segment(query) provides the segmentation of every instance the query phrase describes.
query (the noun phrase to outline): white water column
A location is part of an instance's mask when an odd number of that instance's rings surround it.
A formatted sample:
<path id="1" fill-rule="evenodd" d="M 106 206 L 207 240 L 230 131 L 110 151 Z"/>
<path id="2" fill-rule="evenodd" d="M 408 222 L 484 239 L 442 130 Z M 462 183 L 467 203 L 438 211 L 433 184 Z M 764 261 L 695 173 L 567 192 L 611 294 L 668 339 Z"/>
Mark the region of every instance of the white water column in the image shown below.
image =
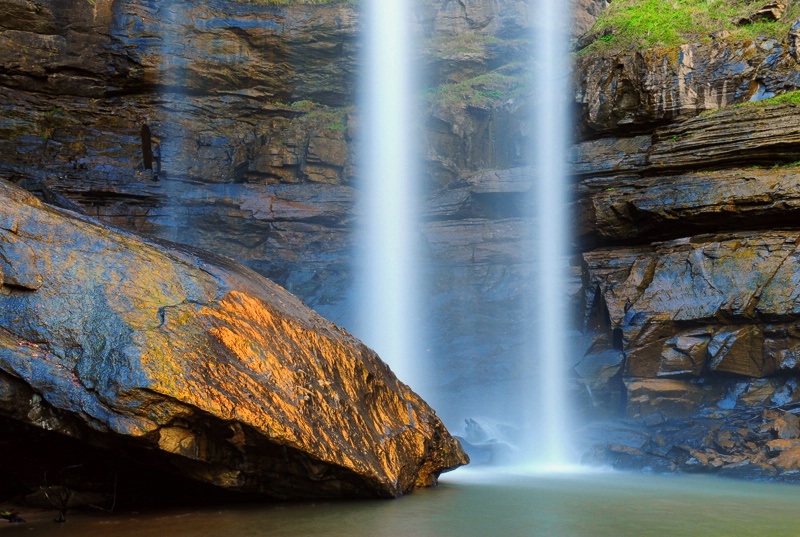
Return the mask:
<path id="1" fill-rule="evenodd" d="M 421 376 L 417 374 L 415 363 L 420 347 L 417 326 L 419 289 L 417 243 L 417 151 L 414 143 L 413 128 L 417 121 L 414 97 L 417 93 L 412 74 L 412 2 L 405 0 L 367 0 L 364 4 L 365 38 L 362 61 L 360 152 L 359 216 L 363 221 L 357 276 L 359 291 L 358 327 L 355 334 L 382 357 L 402 381 L 416 388 Z"/>
<path id="2" fill-rule="evenodd" d="M 568 177 L 567 158 L 571 125 L 568 109 L 570 61 L 568 43 L 569 2 L 562 0 L 531 0 L 534 37 L 531 69 L 534 82 L 534 111 L 533 186 L 535 222 L 533 264 L 536 268 L 534 326 L 530 328 L 534 336 L 531 351 L 535 353 L 527 362 L 533 365 L 536 384 L 531 390 L 537 394 L 529 399 L 530 451 L 529 462 L 539 467 L 556 468 L 567 466 L 569 462 L 569 428 L 575 424 L 570 415 L 567 393 L 568 350 L 567 333 L 567 259 L 570 241 L 568 214 Z"/>

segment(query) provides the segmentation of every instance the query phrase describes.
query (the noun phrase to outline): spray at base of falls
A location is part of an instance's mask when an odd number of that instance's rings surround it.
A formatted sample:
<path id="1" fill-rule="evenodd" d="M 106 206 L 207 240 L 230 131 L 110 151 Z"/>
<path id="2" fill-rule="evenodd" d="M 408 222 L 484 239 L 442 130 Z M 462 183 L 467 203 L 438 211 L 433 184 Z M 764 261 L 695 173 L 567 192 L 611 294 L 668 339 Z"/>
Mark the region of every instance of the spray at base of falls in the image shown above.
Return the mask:
<path id="1" fill-rule="evenodd" d="M 419 309 L 417 297 L 420 289 L 417 247 L 416 187 L 417 181 L 416 158 L 411 127 L 414 106 L 412 96 L 416 94 L 413 82 L 411 44 L 411 4 L 400 1 L 369 0 L 365 5 L 366 40 L 364 49 L 361 99 L 364 118 L 360 156 L 361 178 L 359 187 L 361 228 L 360 249 L 357 271 L 359 308 L 356 335 L 372 348 L 386 361 L 401 380 L 416 389 L 421 376 L 415 361 L 420 349 L 418 331 L 415 325 Z"/>
<path id="2" fill-rule="evenodd" d="M 534 146 L 531 152 L 534 173 L 532 190 L 535 233 L 531 263 L 536 267 L 536 281 L 533 287 L 536 303 L 529 332 L 533 337 L 526 362 L 536 381 L 529 389 L 526 410 L 528 420 L 525 463 L 541 467 L 567 467 L 571 461 L 569 455 L 571 419 L 567 394 L 568 347 L 567 334 L 568 323 L 566 282 L 568 267 L 564 263 L 568 255 L 570 240 L 567 209 L 568 203 L 568 182 L 567 155 L 571 125 L 567 107 L 569 88 L 568 22 L 569 18 L 569 3 L 558 0 L 530 0 L 534 34 L 531 67 L 534 79 Z"/>

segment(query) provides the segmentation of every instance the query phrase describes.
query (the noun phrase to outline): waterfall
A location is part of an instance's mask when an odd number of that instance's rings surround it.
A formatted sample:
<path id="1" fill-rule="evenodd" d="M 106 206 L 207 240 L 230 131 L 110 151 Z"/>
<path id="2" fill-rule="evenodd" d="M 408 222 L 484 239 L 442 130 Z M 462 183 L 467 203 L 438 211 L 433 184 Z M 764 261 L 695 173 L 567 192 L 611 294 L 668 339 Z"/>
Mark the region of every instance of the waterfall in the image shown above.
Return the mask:
<path id="1" fill-rule="evenodd" d="M 353 332 L 379 353 L 401 379 L 419 391 L 424 378 L 422 364 L 414 363 L 422 349 L 419 325 L 421 282 L 417 241 L 418 174 L 413 130 L 415 82 L 412 70 L 411 5 L 407 2 L 367 1 L 364 6 L 365 41 L 363 47 L 360 105 L 359 200 L 358 217 L 361 222 L 356 267 L 358 321 Z M 528 254 L 536 275 L 529 303 L 532 312 L 524 329 L 529 341 L 523 363 L 525 368 L 524 405 L 528 434 L 524 442 L 525 461 L 538 467 L 563 467 L 569 461 L 567 428 L 570 424 L 566 392 L 567 350 L 566 261 L 570 239 L 567 227 L 567 157 L 569 121 L 566 109 L 568 86 L 567 23 L 569 4 L 556 0 L 529 0 L 532 11 L 534 45 L 530 71 L 534 72 L 533 123 L 537 128 L 531 148 L 531 221 L 535 222 L 531 235 L 536 249 Z M 508 393 L 507 407 L 511 418 L 516 395 Z"/>
<path id="2" fill-rule="evenodd" d="M 534 371 L 536 396 L 528 399 L 528 419 L 530 427 L 528 461 L 536 466 L 559 467 L 568 464 L 569 428 L 571 424 L 568 400 L 566 396 L 568 363 L 566 289 L 567 266 L 565 262 L 569 252 L 570 236 L 568 229 L 568 180 L 567 155 L 571 122 L 567 110 L 569 89 L 568 20 L 570 3 L 562 0 L 533 0 L 534 37 L 533 42 L 532 67 L 534 82 L 534 117 L 533 178 L 534 246 L 532 263 L 536 268 L 536 281 L 533 287 L 535 310 L 529 332 L 534 338 L 528 352 L 535 353 L 525 361 Z"/>
<path id="3" fill-rule="evenodd" d="M 357 267 L 357 278 L 359 289 L 357 335 L 386 361 L 401 380 L 416 387 L 419 380 L 413 361 L 419 354 L 418 332 L 415 324 L 418 317 L 419 267 L 416 244 L 417 221 L 415 208 L 417 204 L 415 159 L 417 152 L 412 141 L 414 90 L 411 55 L 411 3 L 402 1 L 368 0 L 365 6 L 365 34 L 361 96 L 362 123 L 360 156 L 359 217 L 362 221 Z"/>

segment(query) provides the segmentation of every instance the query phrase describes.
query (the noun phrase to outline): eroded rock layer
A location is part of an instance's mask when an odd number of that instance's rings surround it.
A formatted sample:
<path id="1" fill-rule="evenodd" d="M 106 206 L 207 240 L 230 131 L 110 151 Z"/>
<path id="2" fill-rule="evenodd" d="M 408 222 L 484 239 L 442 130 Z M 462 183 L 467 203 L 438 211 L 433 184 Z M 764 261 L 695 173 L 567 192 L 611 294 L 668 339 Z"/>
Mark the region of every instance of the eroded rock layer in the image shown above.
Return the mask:
<path id="1" fill-rule="evenodd" d="M 701 43 L 629 53 L 588 55 L 578 61 L 576 75 L 583 141 L 575 145 L 572 157 L 576 176 L 577 241 L 582 251 L 585 325 L 592 340 L 576 368 L 577 378 L 589 391 L 602 389 L 600 397 L 586 396 L 594 408 L 604 408 L 607 416 L 626 417 L 608 429 L 590 428 L 597 441 L 587 458 L 626 468 L 647 468 L 658 471 L 711 471 L 733 476 L 794 479 L 798 468 L 797 391 L 798 269 L 798 152 L 795 104 L 760 102 L 796 88 L 799 72 L 792 30 L 785 38 L 735 42 L 719 36 Z"/>

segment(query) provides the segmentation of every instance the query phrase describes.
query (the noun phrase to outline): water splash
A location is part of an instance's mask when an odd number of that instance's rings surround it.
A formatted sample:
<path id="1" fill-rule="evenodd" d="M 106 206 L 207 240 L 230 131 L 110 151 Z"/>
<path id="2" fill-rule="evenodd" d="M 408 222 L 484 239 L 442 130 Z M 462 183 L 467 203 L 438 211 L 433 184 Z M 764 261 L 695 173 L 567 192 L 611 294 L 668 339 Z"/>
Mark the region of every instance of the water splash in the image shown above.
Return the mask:
<path id="1" fill-rule="evenodd" d="M 359 216 L 363 221 L 357 276 L 360 288 L 357 335 L 389 364 L 402 381 L 417 386 L 419 379 L 413 359 L 418 353 L 418 337 L 415 325 L 418 308 L 417 294 L 420 287 L 417 275 L 419 267 L 416 243 L 417 223 L 415 208 L 417 204 L 415 154 L 412 131 L 415 89 L 412 74 L 411 31 L 411 3 L 401 1 L 369 0 L 364 7 L 366 25 L 361 93 L 361 107 L 364 117 L 361 139 L 360 165 L 361 171 Z"/>
<path id="2" fill-rule="evenodd" d="M 530 431 L 526 442 L 529 446 L 528 461 L 538 466 L 557 468 L 570 468 L 568 450 L 570 442 L 568 430 L 571 424 L 567 392 L 568 347 L 567 336 L 566 280 L 568 267 L 565 263 L 570 241 L 567 210 L 568 200 L 568 181 L 567 158 L 570 123 L 567 107 L 569 88 L 568 24 L 570 3 L 559 0 L 531 0 L 532 20 L 541 22 L 534 27 L 532 67 L 534 79 L 534 124 L 536 128 L 533 148 L 535 236 L 534 264 L 537 274 L 534 289 L 536 308 L 529 331 L 533 334 L 532 355 L 528 361 L 535 370 L 537 397 L 529 397 L 528 408 Z"/>

